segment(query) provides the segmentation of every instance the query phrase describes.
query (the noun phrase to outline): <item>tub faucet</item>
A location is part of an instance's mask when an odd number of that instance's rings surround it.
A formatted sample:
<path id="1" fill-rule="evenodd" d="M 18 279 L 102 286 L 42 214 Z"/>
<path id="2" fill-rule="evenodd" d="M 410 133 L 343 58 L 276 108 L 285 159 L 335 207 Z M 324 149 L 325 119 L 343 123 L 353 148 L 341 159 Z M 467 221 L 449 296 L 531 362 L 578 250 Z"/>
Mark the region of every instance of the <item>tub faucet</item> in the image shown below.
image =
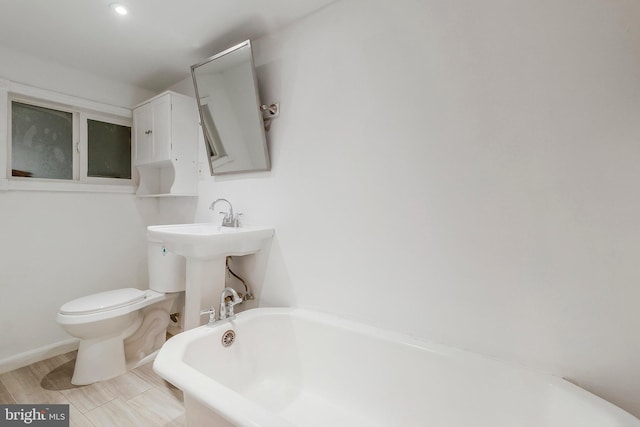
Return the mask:
<path id="1" fill-rule="evenodd" d="M 240 298 L 237 292 L 231 288 L 227 287 L 222 291 L 220 304 L 219 319 L 221 320 L 234 317 L 234 306 L 243 302 L 242 298 Z M 231 301 L 227 301 L 227 297 L 231 297 Z"/>
<path id="2" fill-rule="evenodd" d="M 214 201 L 210 206 L 209 210 L 214 210 L 214 206 L 215 206 L 217 202 L 226 202 L 229 206 L 229 212 L 219 212 L 225 215 L 222 222 L 222 226 L 231 227 L 239 227 L 239 217 L 243 213 L 234 214 L 233 208 L 231 203 L 227 199 L 219 198 Z"/>

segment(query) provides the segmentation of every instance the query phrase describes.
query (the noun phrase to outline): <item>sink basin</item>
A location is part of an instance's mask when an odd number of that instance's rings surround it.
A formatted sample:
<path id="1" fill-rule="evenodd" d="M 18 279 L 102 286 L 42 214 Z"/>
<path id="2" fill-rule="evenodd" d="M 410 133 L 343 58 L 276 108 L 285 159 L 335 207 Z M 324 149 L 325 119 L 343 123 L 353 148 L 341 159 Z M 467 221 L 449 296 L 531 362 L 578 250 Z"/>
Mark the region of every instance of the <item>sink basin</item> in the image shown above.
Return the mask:
<path id="1" fill-rule="evenodd" d="M 236 227 L 225 227 L 210 223 L 197 223 L 195 224 L 186 224 L 151 226 L 147 228 L 148 238 L 162 242 L 169 251 L 186 257 L 204 260 L 230 256 L 238 256 L 252 254 L 259 251 L 264 241 L 274 236 L 274 229 L 269 227 L 248 226 Z"/>

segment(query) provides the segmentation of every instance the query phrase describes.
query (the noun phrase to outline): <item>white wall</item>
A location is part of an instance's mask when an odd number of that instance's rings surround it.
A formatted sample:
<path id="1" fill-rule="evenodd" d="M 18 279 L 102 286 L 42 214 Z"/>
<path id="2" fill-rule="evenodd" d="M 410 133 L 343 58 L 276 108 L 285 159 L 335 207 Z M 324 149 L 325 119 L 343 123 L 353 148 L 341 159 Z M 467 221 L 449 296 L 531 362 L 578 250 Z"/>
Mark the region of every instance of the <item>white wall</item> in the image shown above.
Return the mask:
<path id="1" fill-rule="evenodd" d="M 59 350 L 59 346 L 71 339 L 55 321 L 59 306 L 71 299 L 101 291 L 123 287 L 147 287 L 147 279 L 145 226 L 158 220 L 157 201 L 149 199 L 137 199 L 133 194 L 77 193 L 24 191 L 0 191 L 0 333 L 0 373 Z M 107 80 L 13 52 L 0 50 L 0 77 L 32 86 L 122 107 L 130 107 L 150 94 L 146 91 Z M 0 129 L 6 129 L 5 123 L 0 123 Z"/>
<path id="2" fill-rule="evenodd" d="M 107 79 L 56 63 L 49 62 L 35 57 L 0 46 L 0 76 L 5 79 L 39 88 L 113 105 L 129 108 L 152 97 L 156 94 L 147 90 Z"/>
<path id="3" fill-rule="evenodd" d="M 51 346 L 54 351 L 57 345 L 71 339 L 55 321 L 59 306 L 72 299 L 102 291 L 124 287 L 146 288 L 147 279 L 145 226 L 157 216 L 155 201 L 136 199 L 134 195 L 119 194 L 23 192 L 0 192 L 0 208 L 2 223 L 0 227 L 0 284 L 4 298 L 0 298 L 0 364 L 7 364 L 7 368 L 15 367 L 12 363 L 28 359 L 34 353 Z"/>
<path id="4" fill-rule="evenodd" d="M 640 416 L 639 268 L 640 240 L 640 197 L 636 188 L 640 178 L 640 3 L 635 0 L 486 0 L 419 1 L 347 0 L 337 3 L 275 35 L 256 41 L 256 59 L 264 102 L 280 101 L 282 111 L 270 130 L 272 172 L 218 178 L 202 183 L 195 221 L 220 220 L 206 208 L 216 197 L 228 197 L 249 223 L 274 225 L 277 231 L 260 297 L 264 305 L 294 305 L 327 311 L 523 364 L 566 377 Z"/>

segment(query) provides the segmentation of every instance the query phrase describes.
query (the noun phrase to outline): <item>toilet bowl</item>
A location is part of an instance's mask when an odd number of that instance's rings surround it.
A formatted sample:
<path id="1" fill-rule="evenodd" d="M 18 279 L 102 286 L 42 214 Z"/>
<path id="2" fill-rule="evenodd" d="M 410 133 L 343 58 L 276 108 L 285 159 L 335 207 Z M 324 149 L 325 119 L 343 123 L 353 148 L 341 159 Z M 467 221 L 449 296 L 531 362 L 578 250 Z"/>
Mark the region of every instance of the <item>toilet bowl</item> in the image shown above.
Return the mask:
<path id="1" fill-rule="evenodd" d="M 71 383 L 77 385 L 84 385 L 116 377 L 152 358 L 165 341 L 170 312 L 179 293 L 185 290 L 185 258 L 167 252 L 159 242 L 149 242 L 148 257 L 150 289 L 123 288 L 94 294 L 75 299 L 62 305 L 57 316 L 57 321 L 68 334 L 80 339 L 76 362 Z"/>

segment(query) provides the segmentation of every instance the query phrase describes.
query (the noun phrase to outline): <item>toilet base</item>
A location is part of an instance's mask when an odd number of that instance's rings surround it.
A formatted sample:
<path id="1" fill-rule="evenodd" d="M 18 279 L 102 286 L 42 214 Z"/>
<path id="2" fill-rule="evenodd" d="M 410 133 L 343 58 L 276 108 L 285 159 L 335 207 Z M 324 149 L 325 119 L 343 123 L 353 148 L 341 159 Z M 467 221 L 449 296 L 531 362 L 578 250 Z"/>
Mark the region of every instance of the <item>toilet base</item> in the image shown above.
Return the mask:
<path id="1" fill-rule="evenodd" d="M 105 322 L 88 327 L 88 325 L 82 326 L 93 331 L 102 329 L 102 331 L 111 330 L 110 334 L 93 338 L 88 338 L 86 333 L 80 341 L 75 367 L 71 382 L 75 385 L 87 385 L 95 382 L 107 380 L 124 374 L 133 367 L 140 365 L 142 361 L 152 360 L 155 354 L 164 343 L 166 338 L 166 332 L 169 321 L 169 311 L 175 296 L 168 296 L 162 295 L 162 300 L 151 305 L 117 318 L 110 319 L 109 323 Z M 121 332 L 114 334 L 117 329 Z"/>
<path id="2" fill-rule="evenodd" d="M 76 314 L 58 313 L 58 321 L 70 335 L 80 338 L 74 371 L 71 381 L 73 385 L 86 385 L 106 380 L 125 374 L 132 366 L 136 366 L 161 347 L 166 339 L 166 332 L 169 321 L 169 313 L 177 295 L 165 295 L 148 289 L 145 294 L 145 299 L 133 304 L 109 310 L 86 314 Z"/>
<path id="3" fill-rule="evenodd" d="M 81 340 L 78 351 L 73 376 L 70 382 L 75 385 L 87 385 L 99 381 L 107 380 L 126 373 L 126 365 L 122 335 L 116 335 L 108 338 L 102 337 L 98 339 Z M 96 369 L 96 360 L 100 361 L 99 369 Z"/>

